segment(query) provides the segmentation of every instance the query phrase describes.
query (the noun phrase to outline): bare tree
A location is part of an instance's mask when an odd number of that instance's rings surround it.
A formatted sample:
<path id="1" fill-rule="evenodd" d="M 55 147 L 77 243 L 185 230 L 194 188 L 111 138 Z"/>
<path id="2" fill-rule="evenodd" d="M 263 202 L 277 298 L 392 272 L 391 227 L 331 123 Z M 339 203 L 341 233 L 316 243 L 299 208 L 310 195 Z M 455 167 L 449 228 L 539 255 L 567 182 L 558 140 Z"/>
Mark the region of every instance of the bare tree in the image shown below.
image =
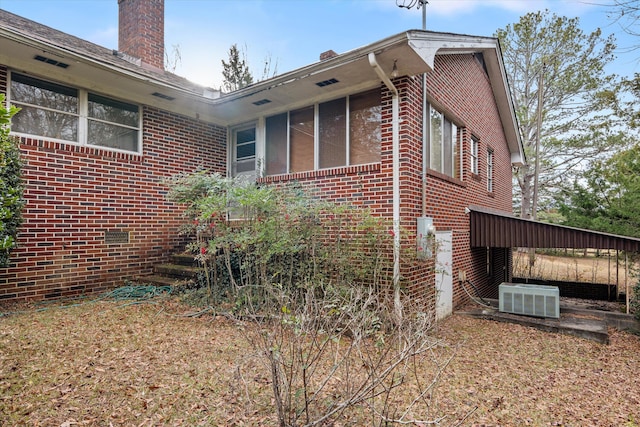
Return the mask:
<path id="1" fill-rule="evenodd" d="M 440 423 L 445 416 L 430 413 L 429 409 L 441 375 L 453 356 L 437 361 L 432 350 L 441 343 L 431 335 L 434 319 L 433 313 L 412 309 L 410 301 L 403 301 L 407 310 L 399 323 L 393 313 L 393 305 L 387 304 L 375 289 L 364 286 L 342 286 L 325 283 L 315 284 L 309 283 L 299 299 L 278 286 L 270 286 L 273 308 L 261 312 L 271 314 L 268 318 L 256 315 L 254 326 L 244 329 L 251 344 L 269 372 L 279 427 L 332 425 L 336 422 L 348 420 L 358 425 L 385 426 L 393 424 L 427 425 Z M 425 379 L 421 369 L 427 364 L 435 365 L 436 375 Z"/>
<path id="2" fill-rule="evenodd" d="M 178 45 L 172 45 L 171 49 L 170 51 L 165 49 L 165 70 L 175 74 L 177 68 L 182 62 L 180 46 Z"/>
<path id="3" fill-rule="evenodd" d="M 640 36 L 639 24 L 640 18 L 640 0 L 615 0 L 608 13 L 609 17 L 614 20 L 614 22 L 618 23 L 623 31 L 633 36 Z M 640 44 L 637 44 L 632 47 L 633 51 L 640 48 Z"/>

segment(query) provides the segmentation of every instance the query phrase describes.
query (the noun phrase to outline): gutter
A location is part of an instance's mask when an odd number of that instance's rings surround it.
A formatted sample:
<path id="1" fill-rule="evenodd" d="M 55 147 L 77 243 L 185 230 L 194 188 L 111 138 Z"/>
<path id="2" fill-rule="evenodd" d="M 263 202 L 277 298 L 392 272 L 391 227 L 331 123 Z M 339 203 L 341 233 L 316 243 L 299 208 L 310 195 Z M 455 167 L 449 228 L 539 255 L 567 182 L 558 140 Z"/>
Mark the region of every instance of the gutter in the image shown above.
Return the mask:
<path id="1" fill-rule="evenodd" d="M 374 52 L 369 52 L 368 57 L 369 63 L 378 76 L 392 93 L 392 177 L 393 243 L 393 278 L 394 300 L 394 307 L 398 322 L 402 317 L 402 308 L 400 298 L 400 178 L 399 155 L 399 94 L 397 89 L 379 65 Z"/>

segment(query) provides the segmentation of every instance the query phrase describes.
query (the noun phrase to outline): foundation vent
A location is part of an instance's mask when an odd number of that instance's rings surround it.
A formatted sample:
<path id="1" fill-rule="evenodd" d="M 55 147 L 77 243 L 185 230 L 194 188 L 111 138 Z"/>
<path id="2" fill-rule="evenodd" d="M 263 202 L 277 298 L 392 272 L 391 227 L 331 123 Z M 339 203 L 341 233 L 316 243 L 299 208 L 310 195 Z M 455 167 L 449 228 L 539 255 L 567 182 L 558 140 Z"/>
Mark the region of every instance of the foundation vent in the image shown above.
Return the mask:
<path id="1" fill-rule="evenodd" d="M 118 244 L 129 243 L 130 233 L 125 231 L 105 231 L 104 235 L 106 244 Z"/>

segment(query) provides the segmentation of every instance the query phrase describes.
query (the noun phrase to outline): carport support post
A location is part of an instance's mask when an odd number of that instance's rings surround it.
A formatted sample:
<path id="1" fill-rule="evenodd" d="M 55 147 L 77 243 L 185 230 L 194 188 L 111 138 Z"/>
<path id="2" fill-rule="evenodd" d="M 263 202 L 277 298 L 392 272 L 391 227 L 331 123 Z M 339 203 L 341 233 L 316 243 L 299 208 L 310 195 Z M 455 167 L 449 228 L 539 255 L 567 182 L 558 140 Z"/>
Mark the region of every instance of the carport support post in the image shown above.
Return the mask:
<path id="1" fill-rule="evenodd" d="M 619 251 L 620 250 L 616 249 L 616 301 L 619 301 Z"/>
<path id="2" fill-rule="evenodd" d="M 625 251 L 625 288 L 626 310 L 626 314 L 630 314 L 630 302 L 629 287 L 628 276 L 629 272 L 628 265 L 628 253 L 629 252 Z"/>

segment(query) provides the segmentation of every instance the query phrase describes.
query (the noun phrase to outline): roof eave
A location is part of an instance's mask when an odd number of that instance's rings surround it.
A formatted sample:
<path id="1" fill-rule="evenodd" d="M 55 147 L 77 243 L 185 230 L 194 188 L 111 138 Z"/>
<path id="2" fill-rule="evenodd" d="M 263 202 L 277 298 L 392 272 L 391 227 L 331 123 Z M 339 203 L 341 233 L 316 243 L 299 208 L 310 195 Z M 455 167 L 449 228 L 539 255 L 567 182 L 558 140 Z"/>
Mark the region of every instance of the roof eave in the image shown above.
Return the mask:
<path id="1" fill-rule="evenodd" d="M 135 67 L 125 68 L 106 62 L 83 53 L 36 38 L 26 36 L 9 28 L 0 28 L 0 42 L 8 43 L 24 53 L 22 58 L 10 54 L 10 49 L 3 49 L 6 53 L 0 52 L 0 62 L 22 72 L 29 72 L 48 65 L 37 64 L 31 53 L 39 53 L 61 59 L 70 65 L 66 70 L 59 70 L 54 67 L 45 68 L 46 75 L 68 83 L 81 82 L 83 78 L 87 79 L 87 70 L 91 70 L 92 75 L 103 76 L 112 76 L 111 80 L 118 81 L 118 85 L 100 85 L 101 79 L 95 79 L 84 86 L 105 94 L 120 97 L 125 97 L 129 100 L 215 123 L 215 118 L 207 115 L 209 100 L 220 95 L 214 90 L 191 83 L 187 86 L 180 86 L 160 77 L 154 77 L 155 72 L 141 70 L 136 72 Z M 153 93 L 160 93 L 174 99 L 159 98 Z"/>
<path id="2" fill-rule="evenodd" d="M 410 30 L 366 46 L 361 47 L 337 56 L 331 59 L 319 62 L 252 85 L 221 97 L 213 102 L 215 108 L 236 103 L 242 103 L 243 99 L 250 99 L 266 98 L 276 90 L 306 79 L 312 79 L 317 76 L 327 75 L 330 71 L 363 61 L 360 85 L 366 86 L 365 80 L 379 85 L 379 78 L 372 72 L 368 74 L 368 63 L 364 64 L 369 53 L 374 52 L 382 68 L 390 72 L 395 58 L 401 75 L 415 75 L 433 70 L 436 55 L 446 54 L 483 53 L 493 92 L 501 118 L 503 129 L 511 155 L 511 161 L 514 166 L 522 166 L 526 161 L 513 101 L 504 67 L 499 43 L 497 38 L 434 32 L 418 30 Z M 246 112 L 253 107 L 245 105 L 240 110 Z M 267 113 L 277 112 L 277 106 L 273 106 Z M 401 58 L 392 52 L 404 53 Z M 229 118 L 227 123 L 232 124 L 235 119 Z M 259 113 L 257 109 L 255 114 L 265 114 L 264 110 Z M 335 91 L 332 96 L 336 96 L 340 93 Z M 308 98 L 303 97 L 305 102 L 309 102 Z"/>

